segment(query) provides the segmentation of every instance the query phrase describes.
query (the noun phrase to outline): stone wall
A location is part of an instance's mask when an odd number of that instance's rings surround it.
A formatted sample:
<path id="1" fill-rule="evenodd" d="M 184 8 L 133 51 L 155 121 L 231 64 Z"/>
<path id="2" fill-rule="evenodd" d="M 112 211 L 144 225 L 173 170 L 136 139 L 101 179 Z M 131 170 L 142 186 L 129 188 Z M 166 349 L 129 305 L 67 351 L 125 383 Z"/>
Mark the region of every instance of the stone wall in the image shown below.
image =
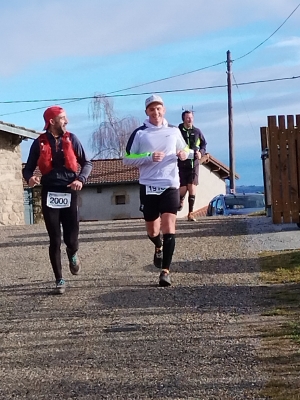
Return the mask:
<path id="1" fill-rule="evenodd" d="M 0 212 L 0 225 L 22 225 L 25 223 L 24 218 L 24 205 L 23 196 L 22 173 L 21 153 L 19 136 L 1 131 L 0 131 Z"/>
<path id="2" fill-rule="evenodd" d="M 42 212 L 41 197 L 41 186 L 37 186 L 33 188 L 33 220 L 35 224 L 43 222 L 44 220 Z"/>

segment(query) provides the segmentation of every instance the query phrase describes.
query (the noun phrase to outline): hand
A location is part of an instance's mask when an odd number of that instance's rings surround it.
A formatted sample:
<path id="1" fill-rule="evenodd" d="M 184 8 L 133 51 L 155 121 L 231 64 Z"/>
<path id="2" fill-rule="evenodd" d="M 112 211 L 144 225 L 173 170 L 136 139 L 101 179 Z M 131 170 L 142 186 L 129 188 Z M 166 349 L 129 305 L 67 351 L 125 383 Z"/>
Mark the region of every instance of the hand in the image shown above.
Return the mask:
<path id="1" fill-rule="evenodd" d="M 83 185 L 83 183 L 82 182 L 78 180 L 75 180 L 70 184 L 66 186 L 69 187 L 73 190 L 81 190 Z"/>
<path id="2" fill-rule="evenodd" d="M 165 153 L 163 152 L 155 152 L 153 153 L 152 154 L 152 159 L 154 162 L 158 162 L 162 161 L 165 156 Z"/>
<path id="3" fill-rule="evenodd" d="M 186 151 L 182 150 L 181 150 L 177 153 L 177 157 L 182 161 L 185 161 L 188 157 L 188 153 Z"/>
<path id="4" fill-rule="evenodd" d="M 202 156 L 201 151 L 200 153 L 197 149 L 197 151 L 195 151 L 195 158 L 198 160 L 200 160 Z"/>
<path id="5" fill-rule="evenodd" d="M 39 184 L 40 184 L 40 178 L 38 176 L 34 176 L 34 175 L 29 179 L 28 183 L 29 187 L 33 187 Z"/>

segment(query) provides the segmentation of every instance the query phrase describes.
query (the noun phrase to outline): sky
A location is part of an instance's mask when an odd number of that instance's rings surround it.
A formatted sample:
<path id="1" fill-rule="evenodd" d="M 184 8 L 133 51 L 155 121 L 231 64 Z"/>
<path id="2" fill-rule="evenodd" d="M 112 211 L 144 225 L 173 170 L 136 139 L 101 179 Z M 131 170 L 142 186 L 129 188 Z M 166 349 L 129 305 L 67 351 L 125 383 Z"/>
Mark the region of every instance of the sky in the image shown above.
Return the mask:
<path id="1" fill-rule="evenodd" d="M 91 144 L 91 138 L 100 121 L 93 119 L 93 95 L 110 95 L 116 116 L 120 118 L 132 116 L 143 122 L 145 118 L 144 103 L 146 98 L 153 93 L 159 94 L 165 101 L 167 122 L 176 125 L 181 123 L 181 110 L 192 107 L 194 111 L 194 125 L 202 130 L 207 142 L 207 152 L 229 167 L 227 67 L 226 63 L 227 51 L 231 53 L 233 121 L 233 134 L 235 169 L 240 178 L 235 185 L 263 185 L 260 137 L 260 127 L 267 126 L 268 115 L 299 115 L 300 79 L 281 79 L 300 76 L 300 13 L 299 0 L 190 0 L 186 3 L 181 0 L 9 0 L 0 0 L 0 36 L 5 39 L 1 40 L 0 85 L 0 120 L 39 131 L 43 129 L 43 112 L 48 106 L 59 104 L 65 108 L 69 121 L 68 129 L 79 137 L 90 157 L 96 153 Z M 22 161 L 26 162 L 31 141 L 21 143 Z M 69 101 L 73 98 L 86 98 L 80 101 Z"/>

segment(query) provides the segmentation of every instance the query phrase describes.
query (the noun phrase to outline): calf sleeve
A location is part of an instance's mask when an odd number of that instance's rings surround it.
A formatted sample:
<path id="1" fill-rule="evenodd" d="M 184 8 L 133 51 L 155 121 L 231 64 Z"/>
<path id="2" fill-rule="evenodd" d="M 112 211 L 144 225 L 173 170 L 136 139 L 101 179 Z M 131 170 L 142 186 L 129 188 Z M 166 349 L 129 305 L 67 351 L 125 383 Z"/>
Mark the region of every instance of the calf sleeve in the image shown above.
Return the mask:
<path id="1" fill-rule="evenodd" d="M 191 195 L 188 197 L 189 209 L 189 213 L 192 213 L 193 211 L 195 200 L 195 195 Z"/>
<path id="2" fill-rule="evenodd" d="M 162 246 L 162 242 L 160 234 L 154 237 L 150 237 L 148 234 L 149 239 L 153 242 L 156 247 L 157 248 L 161 248 Z"/>
<path id="3" fill-rule="evenodd" d="M 174 252 L 175 246 L 175 234 L 164 234 L 163 237 L 163 255 L 162 268 L 165 269 L 169 269 L 172 261 L 172 257 Z"/>

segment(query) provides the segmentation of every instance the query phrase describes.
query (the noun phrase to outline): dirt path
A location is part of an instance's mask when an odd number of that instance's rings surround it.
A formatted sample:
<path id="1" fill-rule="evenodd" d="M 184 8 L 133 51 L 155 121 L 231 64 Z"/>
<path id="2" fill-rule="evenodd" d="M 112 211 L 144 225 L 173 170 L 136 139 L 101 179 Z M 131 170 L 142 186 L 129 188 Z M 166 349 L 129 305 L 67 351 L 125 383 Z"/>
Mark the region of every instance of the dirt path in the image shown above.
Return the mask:
<path id="1" fill-rule="evenodd" d="M 202 218 L 198 223 L 178 221 L 178 232 L 172 272 L 173 287 L 158 288 L 158 270 L 151 265 L 153 248 L 145 235 L 143 221 L 94 222 L 81 224 L 80 253 L 84 267 L 80 277 L 72 277 L 67 268 L 67 260 L 63 251 L 68 288 L 63 296 L 52 296 L 53 277 L 48 260 L 48 238 L 43 226 L 0 227 L 0 261 L 2 276 L 0 287 L 0 399 L 198 399 L 238 400 L 245 399 L 264 399 L 258 394 L 265 381 L 256 353 L 260 345 L 259 334 L 251 327 L 259 323 L 260 313 L 257 300 L 263 294 L 258 282 L 257 260 L 253 249 L 249 250 L 246 219 Z"/>

